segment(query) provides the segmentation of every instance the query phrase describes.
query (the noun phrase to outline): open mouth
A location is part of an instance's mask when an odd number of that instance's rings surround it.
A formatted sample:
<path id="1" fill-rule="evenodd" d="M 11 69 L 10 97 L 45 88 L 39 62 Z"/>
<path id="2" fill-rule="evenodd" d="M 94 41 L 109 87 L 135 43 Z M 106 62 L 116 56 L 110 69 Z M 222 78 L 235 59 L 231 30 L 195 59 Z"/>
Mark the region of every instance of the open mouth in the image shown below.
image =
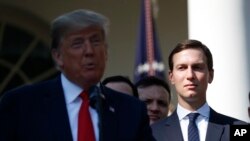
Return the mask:
<path id="1" fill-rule="evenodd" d="M 93 63 L 88 63 L 83 66 L 87 69 L 94 69 L 95 68 L 95 64 Z"/>

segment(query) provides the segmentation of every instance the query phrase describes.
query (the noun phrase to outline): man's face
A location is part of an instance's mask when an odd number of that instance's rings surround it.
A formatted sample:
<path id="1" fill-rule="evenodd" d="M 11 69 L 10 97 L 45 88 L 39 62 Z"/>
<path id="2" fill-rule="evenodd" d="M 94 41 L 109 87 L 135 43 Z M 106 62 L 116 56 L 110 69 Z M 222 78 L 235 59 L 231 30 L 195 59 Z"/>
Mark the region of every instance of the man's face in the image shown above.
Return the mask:
<path id="1" fill-rule="evenodd" d="M 138 88 L 139 98 L 140 100 L 145 102 L 147 106 L 148 115 L 150 119 L 150 124 L 152 124 L 157 121 L 167 116 L 168 114 L 170 101 L 169 100 L 169 95 L 170 95 L 164 87 L 156 85 L 152 85 L 152 86 L 142 88 Z"/>
<path id="2" fill-rule="evenodd" d="M 169 74 L 169 78 L 171 83 L 175 86 L 177 94 L 178 94 L 178 99 L 179 103 L 183 106 L 189 103 L 189 104 L 193 102 L 197 104 L 203 104 L 206 100 L 206 92 L 208 84 L 212 82 L 213 78 L 213 71 L 208 71 L 208 69 L 206 61 L 206 57 L 201 49 L 187 49 L 175 54 L 173 57 L 173 69 Z"/>
<path id="3" fill-rule="evenodd" d="M 93 26 L 86 28 L 82 29 L 73 31 L 66 34 L 61 40 L 58 50 L 52 52 L 54 58 L 67 78 L 78 85 L 86 88 L 100 81 L 100 80 L 103 75 L 106 64 L 107 56 L 107 46 L 103 32 L 99 27 Z"/>

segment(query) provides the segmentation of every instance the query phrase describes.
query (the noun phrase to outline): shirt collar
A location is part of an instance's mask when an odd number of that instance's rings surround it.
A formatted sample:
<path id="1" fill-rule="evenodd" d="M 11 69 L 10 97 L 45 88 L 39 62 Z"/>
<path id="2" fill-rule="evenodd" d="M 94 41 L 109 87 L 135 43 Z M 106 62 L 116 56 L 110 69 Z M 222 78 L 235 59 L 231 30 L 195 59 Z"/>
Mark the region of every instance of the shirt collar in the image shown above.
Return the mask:
<path id="1" fill-rule="evenodd" d="M 193 111 L 190 111 L 186 109 L 180 105 L 178 103 L 177 108 L 177 112 L 179 119 L 180 120 L 181 120 L 187 116 L 188 114 L 192 112 Z M 196 111 L 194 112 L 197 112 L 201 115 L 207 118 L 209 118 L 209 115 L 210 109 L 207 103 L 206 103 L 202 106 Z"/>
<path id="2" fill-rule="evenodd" d="M 83 90 L 82 88 L 77 85 L 73 83 L 65 77 L 65 76 L 62 72 L 61 76 L 61 80 L 63 89 L 64 95 L 66 102 L 66 104 L 70 104 L 71 103 L 75 100 L 76 100 L 79 95 Z"/>

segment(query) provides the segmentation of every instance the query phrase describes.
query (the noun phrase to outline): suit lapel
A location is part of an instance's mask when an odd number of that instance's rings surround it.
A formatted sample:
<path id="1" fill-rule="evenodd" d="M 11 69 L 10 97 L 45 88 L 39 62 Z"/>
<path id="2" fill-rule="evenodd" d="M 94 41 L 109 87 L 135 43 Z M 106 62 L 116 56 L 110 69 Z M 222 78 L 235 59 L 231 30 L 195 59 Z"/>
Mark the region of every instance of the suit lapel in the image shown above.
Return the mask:
<path id="1" fill-rule="evenodd" d="M 221 119 L 216 115 L 218 115 L 211 107 L 210 110 L 210 117 L 209 121 L 208 126 L 206 137 L 206 141 L 212 141 L 210 140 L 216 141 L 220 141 L 224 132 L 225 128 L 224 126 L 217 123 L 218 119 Z"/>
<path id="2" fill-rule="evenodd" d="M 118 108 L 115 104 L 114 100 L 112 96 L 110 96 L 110 92 L 105 88 L 104 89 L 102 92 L 104 96 L 103 105 L 103 117 L 102 124 L 103 140 L 99 140 L 102 141 L 115 141 L 119 138 L 117 138 L 118 133 L 117 112 Z"/>
<path id="3" fill-rule="evenodd" d="M 220 140 L 223 133 L 224 127 L 220 125 L 213 123 L 209 122 L 206 136 L 206 141 L 218 141 Z"/>
<path id="4" fill-rule="evenodd" d="M 176 110 L 174 112 L 168 119 L 165 123 L 164 125 L 166 129 L 166 132 L 165 133 L 167 138 L 166 140 L 182 141 L 183 141 L 183 138 L 181 129 L 178 116 Z"/>
<path id="5" fill-rule="evenodd" d="M 58 78 L 50 84 L 50 90 L 46 95 L 46 96 L 44 99 L 44 104 L 48 113 L 49 124 L 50 128 L 51 134 L 54 139 L 53 141 L 73 141 L 70 127 L 67 110 L 65 101 L 62 88 L 61 83 L 60 77 L 56 77 Z"/>

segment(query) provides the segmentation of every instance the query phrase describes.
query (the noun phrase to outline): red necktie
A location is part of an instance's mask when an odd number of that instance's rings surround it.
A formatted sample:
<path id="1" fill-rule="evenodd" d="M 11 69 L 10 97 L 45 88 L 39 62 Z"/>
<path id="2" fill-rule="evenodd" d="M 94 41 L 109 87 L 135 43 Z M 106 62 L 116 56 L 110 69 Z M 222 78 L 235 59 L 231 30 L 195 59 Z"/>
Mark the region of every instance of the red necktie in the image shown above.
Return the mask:
<path id="1" fill-rule="evenodd" d="M 93 128 L 92 122 L 89 111 L 89 102 L 88 93 L 84 91 L 80 94 L 80 96 L 82 99 L 82 103 L 79 111 L 78 122 L 78 141 L 95 141 L 94 129 Z"/>

